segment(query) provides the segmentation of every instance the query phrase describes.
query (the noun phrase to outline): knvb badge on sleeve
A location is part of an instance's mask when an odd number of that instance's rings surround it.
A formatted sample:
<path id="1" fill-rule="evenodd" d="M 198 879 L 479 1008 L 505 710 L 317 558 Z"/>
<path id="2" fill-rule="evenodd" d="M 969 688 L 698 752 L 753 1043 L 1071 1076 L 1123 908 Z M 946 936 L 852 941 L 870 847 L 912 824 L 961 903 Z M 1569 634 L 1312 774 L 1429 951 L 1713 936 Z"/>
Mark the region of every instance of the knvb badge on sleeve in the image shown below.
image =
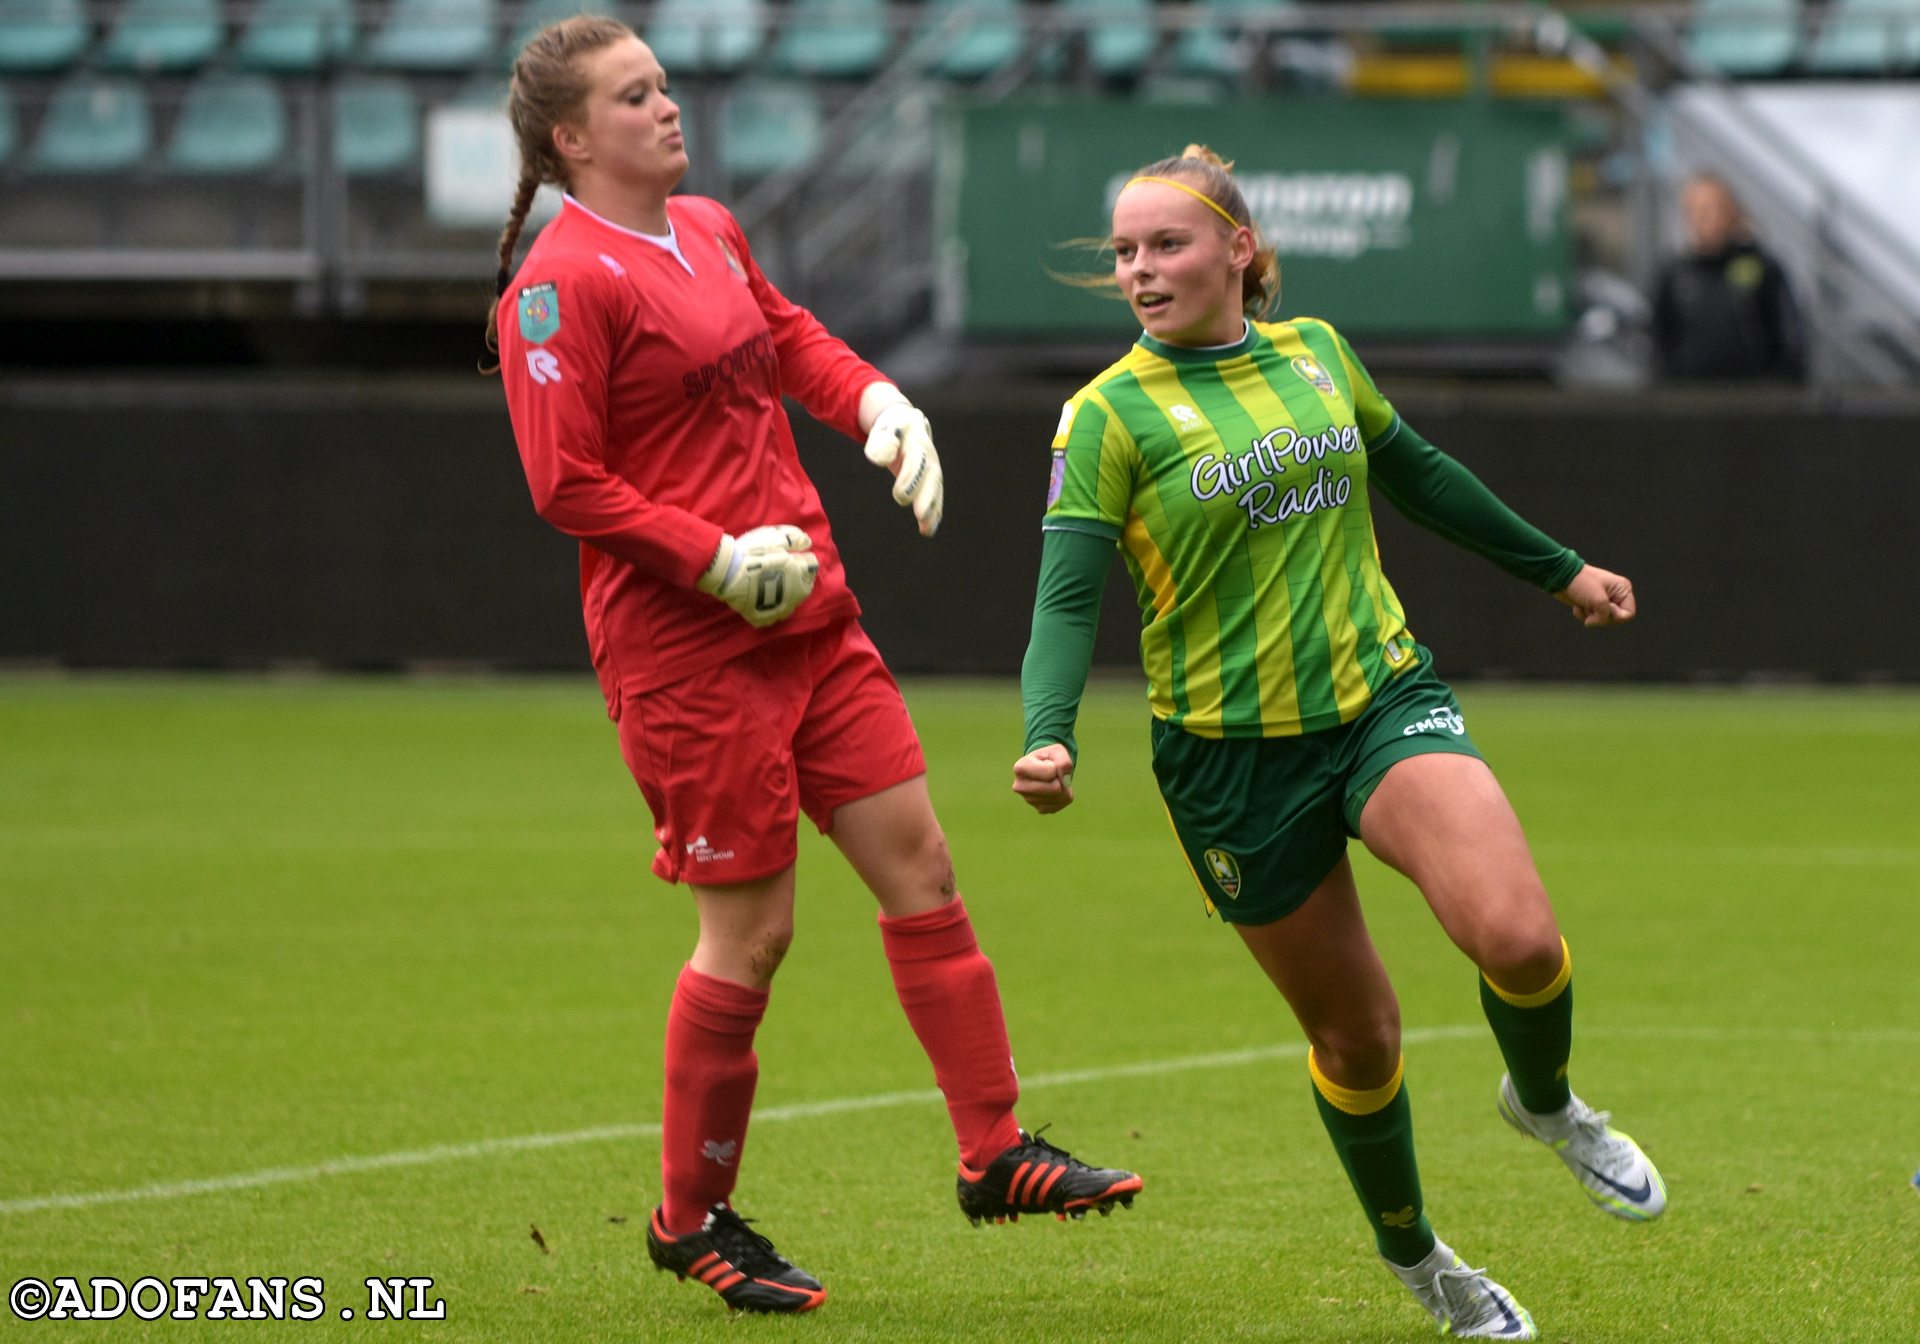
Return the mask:
<path id="1" fill-rule="evenodd" d="M 555 284 L 548 282 L 523 288 L 519 293 L 518 310 L 520 333 L 525 340 L 533 344 L 543 344 L 557 334 L 561 325 L 560 305 Z"/>

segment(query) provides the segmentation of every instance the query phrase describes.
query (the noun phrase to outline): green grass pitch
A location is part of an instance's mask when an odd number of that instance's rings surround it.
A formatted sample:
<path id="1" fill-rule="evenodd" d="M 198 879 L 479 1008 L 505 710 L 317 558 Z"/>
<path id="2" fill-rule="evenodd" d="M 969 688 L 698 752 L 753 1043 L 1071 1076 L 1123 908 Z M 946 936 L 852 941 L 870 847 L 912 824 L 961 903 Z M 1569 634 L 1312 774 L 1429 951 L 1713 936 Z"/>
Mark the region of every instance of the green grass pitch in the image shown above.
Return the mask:
<path id="1" fill-rule="evenodd" d="M 653 1273 L 642 1242 L 656 1183 L 660 1036 L 668 990 L 693 940 L 690 903 L 646 874 L 651 829 L 588 682 L 18 678 L 0 681 L 0 1278 L 313 1275 L 326 1283 L 322 1322 L 21 1322 L 0 1312 L 0 1338 L 87 1339 L 722 1340 L 1423 1340 L 1431 1327 L 1381 1267 L 1314 1113 L 1295 1026 L 1229 931 L 1205 918 L 1151 788 L 1142 697 L 1133 679 L 1097 686 L 1086 707 L 1078 805 L 1053 820 L 1028 815 L 1007 790 L 1020 716 L 1011 684 L 908 684 L 964 891 L 999 974 L 1024 1087 L 1022 1121 L 1090 1158 L 1143 1172 L 1137 1208 L 1106 1219 L 971 1229 L 955 1211 L 947 1119 L 891 991 L 868 898 L 820 837 L 802 836 L 800 929 L 761 1034 L 760 1109 L 737 1202 L 833 1294 L 810 1318 L 731 1320 L 708 1290 Z M 1920 1339 L 1920 711 L 1916 694 L 1468 688 L 1465 711 L 1525 821 L 1576 957 L 1575 1086 L 1639 1139 L 1666 1172 L 1673 1207 L 1659 1224 L 1630 1227 L 1591 1210 L 1559 1164 L 1497 1121 L 1498 1056 L 1479 1016 L 1473 976 L 1409 886 L 1368 859 L 1358 862 L 1369 918 L 1400 991 L 1429 1208 L 1440 1234 L 1514 1290 L 1551 1341 Z M 431 1277 L 443 1321 L 368 1321 L 367 1277 Z"/>

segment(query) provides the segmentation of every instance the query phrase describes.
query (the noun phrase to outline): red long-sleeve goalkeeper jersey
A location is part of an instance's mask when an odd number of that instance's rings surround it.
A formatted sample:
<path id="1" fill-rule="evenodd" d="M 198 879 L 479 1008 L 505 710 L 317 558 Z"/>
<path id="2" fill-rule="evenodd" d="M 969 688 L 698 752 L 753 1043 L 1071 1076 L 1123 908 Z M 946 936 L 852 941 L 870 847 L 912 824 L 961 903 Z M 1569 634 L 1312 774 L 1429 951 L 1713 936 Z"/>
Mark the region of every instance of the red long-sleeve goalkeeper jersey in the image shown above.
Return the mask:
<path id="1" fill-rule="evenodd" d="M 765 280 L 731 214 L 712 200 L 677 195 L 666 203 L 681 258 L 569 200 L 537 239 L 498 308 L 501 366 L 514 433 L 538 514 L 580 541 L 580 588 L 591 656 L 613 717 L 619 718 L 623 696 L 680 680 L 759 644 L 858 615 L 820 498 L 801 466 L 781 397 L 789 394 L 822 422 L 856 437 L 859 394 L 882 376 Z M 716 551 L 721 535 L 773 523 L 793 523 L 811 536 L 820 565 L 814 593 L 787 622 L 761 631 L 693 585 Z"/>

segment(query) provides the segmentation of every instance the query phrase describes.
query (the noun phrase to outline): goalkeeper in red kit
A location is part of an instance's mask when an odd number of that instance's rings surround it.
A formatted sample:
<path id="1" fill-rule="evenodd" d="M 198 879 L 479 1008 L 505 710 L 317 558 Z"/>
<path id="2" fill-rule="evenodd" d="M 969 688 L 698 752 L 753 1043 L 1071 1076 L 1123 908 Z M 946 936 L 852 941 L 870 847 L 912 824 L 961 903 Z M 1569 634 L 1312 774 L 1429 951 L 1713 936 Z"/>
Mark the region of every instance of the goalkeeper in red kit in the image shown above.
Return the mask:
<path id="1" fill-rule="evenodd" d="M 1017 1126 L 1017 1084 L 994 973 L 976 940 L 929 797 L 921 748 L 897 687 L 861 625 L 823 507 L 799 460 L 781 396 L 866 445 L 867 457 L 894 473 L 893 493 L 931 537 L 941 521 L 944 481 L 926 420 L 891 383 L 765 280 L 734 217 L 711 199 L 669 195 L 688 167 L 677 107 L 653 51 L 618 21 L 578 16 L 539 31 L 516 58 L 509 108 L 521 154 L 521 181 L 500 246 L 497 348 L 516 440 L 538 514 L 581 542 L 580 588 L 591 653 L 625 759 L 655 820 L 655 874 L 691 888 L 700 932 L 667 1011 L 662 1132 L 663 1200 L 650 1219 L 648 1249 L 658 1267 L 702 1279 L 736 1310 L 798 1312 L 820 1305 L 826 1292 L 732 1209 L 758 1070 L 752 1042 L 793 930 L 797 820 L 802 811 L 834 841 L 879 902 L 881 940 L 905 1014 L 931 1061 L 958 1139 L 960 1209 L 976 1222 L 1047 1210 L 1063 1217 L 1132 1202 L 1140 1177 L 1084 1164 Z M 566 200 L 514 273 L 511 257 L 539 184 L 562 186 Z"/>

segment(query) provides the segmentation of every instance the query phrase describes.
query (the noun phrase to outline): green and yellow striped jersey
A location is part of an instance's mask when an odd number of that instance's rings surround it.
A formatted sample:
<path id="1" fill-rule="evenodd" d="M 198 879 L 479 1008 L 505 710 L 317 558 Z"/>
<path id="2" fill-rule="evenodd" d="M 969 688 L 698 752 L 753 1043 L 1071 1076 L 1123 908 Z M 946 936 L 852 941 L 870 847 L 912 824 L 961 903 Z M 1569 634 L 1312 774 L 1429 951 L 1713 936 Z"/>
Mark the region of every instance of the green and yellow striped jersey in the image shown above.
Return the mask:
<path id="1" fill-rule="evenodd" d="M 1401 606 L 1381 571 L 1368 496 L 1368 454 L 1399 432 L 1400 420 L 1343 338 L 1324 321 L 1298 318 L 1278 323 L 1251 323 L 1244 339 L 1228 348 L 1198 350 L 1169 346 L 1147 336 L 1067 402 L 1057 433 L 1045 528 L 1090 532 L 1116 540 L 1137 590 L 1143 623 L 1141 649 L 1154 715 L 1202 736 L 1282 736 L 1322 730 L 1357 718 L 1381 686 L 1419 661 Z"/>

